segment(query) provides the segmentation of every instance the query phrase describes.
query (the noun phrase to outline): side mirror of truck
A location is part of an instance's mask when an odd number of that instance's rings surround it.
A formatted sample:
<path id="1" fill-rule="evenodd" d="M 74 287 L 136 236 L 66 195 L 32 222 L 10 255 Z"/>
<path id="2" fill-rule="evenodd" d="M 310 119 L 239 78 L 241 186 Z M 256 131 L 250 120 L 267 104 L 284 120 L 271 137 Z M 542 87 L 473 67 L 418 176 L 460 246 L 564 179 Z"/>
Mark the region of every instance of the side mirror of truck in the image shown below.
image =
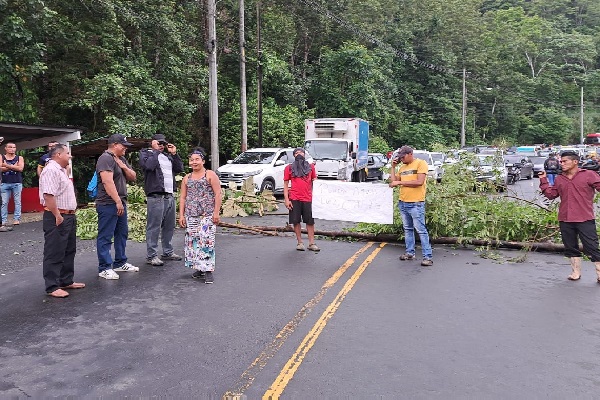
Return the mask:
<path id="1" fill-rule="evenodd" d="M 232 164 L 233 162 L 233 160 L 227 160 L 227 164 Z"/>
<path id="2" fill-rule="evenodd" d="M 351 154 L 351 158 L 354 159 L 356 159 L 357 155 L 356 152 L 352 152 Z"/>
<path id="3" fill-rule="evenodd" d="M 274 167 L 275 166 L 280 166 L 285 165 L 285 161 L 280 159 L 280 160 L 275 161 Z"/>

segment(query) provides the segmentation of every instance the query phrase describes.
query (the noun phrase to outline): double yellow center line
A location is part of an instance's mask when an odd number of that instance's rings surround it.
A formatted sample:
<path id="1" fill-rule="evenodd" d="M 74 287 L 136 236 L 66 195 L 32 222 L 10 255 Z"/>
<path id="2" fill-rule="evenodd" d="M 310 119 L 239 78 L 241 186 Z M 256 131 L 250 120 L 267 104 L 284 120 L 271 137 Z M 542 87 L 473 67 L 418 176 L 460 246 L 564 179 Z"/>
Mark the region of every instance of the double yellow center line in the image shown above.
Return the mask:
<path id="1" fill-rule="evenodd" d="M 333 316 L 346 296 L 354 286 L 359 278 L 386 243 L 382 243 L 367 257 L 329 305 L 315 324 L 305 337 L 295 352 L 285 365 L 277 378 L 263 396 L 263 399 L 278 399 L 291 379 L 302 363 L 307 353 L 311 349 L 329 321 Z"/>
<path id="2" fill-rule="evenodd" d="M 347 269 L 351 267 L 361 254 L 373 246 L 374 242 L 369 242 L 350 257 L 324 284 L 316 295 L 304 305 L 301 309 L 284 327 L 276 336 L 274 340 L 270 343 L 244 372 L 234 387 L 223 395 L 223 399 L 239 399 L 255 379 L 257 375 L 264 367 L 269 359 L 273 357 L 286 340 L 295 330 L 299 324 L 321 300 L 325 294 L 341 277 Z M 276 379 L 264 395 L 262 399 L 275 399 L 279 397 L 301 364 L 307 353 L 314 344 L 319 336 L 346 296 L 366 269 L 386 243 L 382 243 L 369 255 L 343 287 L 305 337 L 295 353 L 288 361 Z"/>

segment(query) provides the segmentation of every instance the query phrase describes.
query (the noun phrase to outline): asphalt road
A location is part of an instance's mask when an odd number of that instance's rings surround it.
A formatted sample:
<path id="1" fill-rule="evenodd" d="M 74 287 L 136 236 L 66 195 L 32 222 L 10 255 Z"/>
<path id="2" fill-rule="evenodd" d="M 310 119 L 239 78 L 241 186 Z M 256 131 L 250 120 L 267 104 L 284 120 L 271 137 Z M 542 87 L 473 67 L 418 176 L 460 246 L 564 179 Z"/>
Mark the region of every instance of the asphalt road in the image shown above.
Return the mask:
<path id="1" fill-rule="evenodd" d="M 122 273 L 119 281 L 108 281 L 97 278 L 95 242 L 78 242 L 76 279 L 89 285 L 63 300 L 45 296 L 41 271 L 42 223 L 34 222 L 18 226 L 13 232 L 0 234 L 0 360 L 0 397 L 118 397 L 219 398 L 225 394 L 257 399 L 267 395 L 285 398 L 499 398 L 594 398 L 600 384 L 600 313 L 594 305 L 600 298 L 600 291 L 591 262 L 585 262 L 581 281 L 566 281 L 569 270 L 567 260 L 556 254 L 529 253 L 523 263 L 509 262 L 524 253 L 504 250 L 483 259 L 475 249 L 434 246 L 434 267 L 420 268 L 419 261 L 399 262 L 402 245 L 318 239 L 321 253 L 297 252 L 293 236 L 267 237 L 219 228 L 217 239 L 217 269 L 213 286 L 191 279 L 189 271 L 175 261 L 163 267 L 144 266 L 145 244 L 128 242 L 129 261 L 143 268 L 139 273 Z M 285 216 L 263 218 L 251 217 L 240 222 L 258 225 L 284 225 Z M 178 230 L 174 242 L 181 253 L 184 232 Z M 334 222 L 318 221 L 318 230 L 339 225 Z"/>

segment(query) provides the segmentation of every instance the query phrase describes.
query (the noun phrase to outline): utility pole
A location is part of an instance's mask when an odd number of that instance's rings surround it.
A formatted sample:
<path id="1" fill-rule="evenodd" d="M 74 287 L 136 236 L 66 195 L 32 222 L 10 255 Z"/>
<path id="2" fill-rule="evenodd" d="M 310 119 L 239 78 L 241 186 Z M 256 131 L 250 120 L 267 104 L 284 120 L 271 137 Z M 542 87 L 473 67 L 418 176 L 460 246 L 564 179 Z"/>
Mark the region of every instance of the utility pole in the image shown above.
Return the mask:
<path id="1" fill-rule="evenodd" d="M 257 10 L 257 80 L 258 120 L 258 147 L 263 147 L 263 121 L 262 98 L 262 61 L 261 38 L 261 12 L 260 10 L 261 4 L 260 0 L 256 4 Z"/>
<path id="2" fill-rule="evenodd" d="M 240 97 L 241 119 L 241 151 L 244 152 L 248 149 L 247 140 L 247 111 L 246 72 L 245 41 L 245 29 L 244 6 L 244 0 L 239 0 L 239 27 L 240 63 Z"/>
<path id="3" fill-rule="evenodd" d="M 581 103 L 580 110 L 580 144 L 584 144 L 584 92 L 583 94 L 584 89 L 582 85 L 581 88 L 581 100 L 580 105 Z"/>
<path id="4" fill-rule="evenodd" d="M 463 68 L 462 92 L 462 114 L 461 129 L 460 144 L 461 148 L 465 147 L 466 141 L 465 129 L 466 119 L 467 96 L 466 95 L 466 70 L 467 69 Z"/>
<path id="5" fill-rule="evenodd" d="M 209 78 L 209 119 L 211 143 L 211 169 L 216 170 L 219 166 L 219 153 L 218 130 L 218 112 L 217 89 L 217 63 L 216 54 L 217 50 L 216 29 L 216 0 L 207 0 L 208 38 L 207 50 L 208 54 Z"/>

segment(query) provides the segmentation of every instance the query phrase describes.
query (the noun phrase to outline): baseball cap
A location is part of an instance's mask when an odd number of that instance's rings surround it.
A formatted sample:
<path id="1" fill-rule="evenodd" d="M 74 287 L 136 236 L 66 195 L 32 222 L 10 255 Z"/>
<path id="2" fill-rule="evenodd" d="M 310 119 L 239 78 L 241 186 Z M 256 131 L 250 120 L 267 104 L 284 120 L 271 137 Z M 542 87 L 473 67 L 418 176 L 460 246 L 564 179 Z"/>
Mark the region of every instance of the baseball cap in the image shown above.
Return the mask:
<path id="1" fill-rule="evenodd" d="M 112 134 L 108 139 L 108 144 L 112 144 L 115 143 L 122 144 L 125 146 L 132 146 L 133 144 L 127 141 L 126 137 L 124 135 L 120 134 Z"/>
<path id="2" fill-rule="evenodd" d="M 164 134 L 163 134 L 158 133 L 154 135 L 153 134 L 152 139 L 158 141 L 160 144 L 160 142 L 164 142 L 166 143 L 168 142 Z"/>
<path id="3" fill-rule="evenodd" d="M 414 153 L 413 152 L 413 148 L 409 146 L 406 145 L 399 148 L 392 154 L 392 158 L 394 162 L 399 162 L 405 155 Z"/>

